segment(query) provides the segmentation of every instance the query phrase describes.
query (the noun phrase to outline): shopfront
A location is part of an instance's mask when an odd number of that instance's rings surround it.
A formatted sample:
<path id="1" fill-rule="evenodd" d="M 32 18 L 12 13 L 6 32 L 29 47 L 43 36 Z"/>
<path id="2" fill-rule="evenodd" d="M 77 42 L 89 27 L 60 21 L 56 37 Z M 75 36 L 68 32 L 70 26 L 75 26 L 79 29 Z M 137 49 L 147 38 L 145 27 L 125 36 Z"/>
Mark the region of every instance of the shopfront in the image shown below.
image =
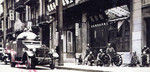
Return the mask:
<path id="1" fill-rule="evenodd" d="M 124 54 L 123 57 L 126 63 L 127 59 L 126 61 L 127 58 L 130 59 L 129 57 L 130 55 L 130 21 L 129 14 L 130 14 L 128 10 L 127 5 L 122 5 L 124 6 L 120 6 L 103 11 L 104 10 L 99 10 L 99 13 L 98 11 L 92 14 L 88 13 L 90 14 L 88 17 L 90 25 L 90 44 L 91 50 L 92 50 L 94 55 L 97 56 L 97 54 L 99 50 L 100 49 L 104 49 L 104 51 L 107 47 L 107 44 L 110 43 L 111 43 L 115 50 L 119 53 Z M 119 11 L 117 12 L 114 11 Z"/>

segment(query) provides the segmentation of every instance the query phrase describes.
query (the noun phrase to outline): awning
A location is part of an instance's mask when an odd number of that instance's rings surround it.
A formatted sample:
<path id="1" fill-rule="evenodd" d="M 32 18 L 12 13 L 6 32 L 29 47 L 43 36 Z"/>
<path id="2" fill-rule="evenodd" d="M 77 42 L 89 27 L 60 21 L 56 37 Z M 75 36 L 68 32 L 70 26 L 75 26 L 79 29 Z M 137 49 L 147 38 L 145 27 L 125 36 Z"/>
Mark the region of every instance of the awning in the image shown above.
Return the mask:
<path id="1" fill-rule="evenodd" d="M 106 15 L 108 15 L 109 19 L 114 19 L 124 17 L 129 17 L 130 15 L 129 9 L 128 9 L 127 5 L 122 5 L 124 6 L 121 6 L 109 9 L 105 11 Z"/>
<path id="2" fill-rule="evenodd" d="M 93 24 L 105 22 L 108 18 L 105 12 L 103 11 L 105 10 L 100 10 L 102 9 L 98 10 L 95 10 L 94 12 L 94 10 L 89 13 L 88 16 L 89 21 Z"/>

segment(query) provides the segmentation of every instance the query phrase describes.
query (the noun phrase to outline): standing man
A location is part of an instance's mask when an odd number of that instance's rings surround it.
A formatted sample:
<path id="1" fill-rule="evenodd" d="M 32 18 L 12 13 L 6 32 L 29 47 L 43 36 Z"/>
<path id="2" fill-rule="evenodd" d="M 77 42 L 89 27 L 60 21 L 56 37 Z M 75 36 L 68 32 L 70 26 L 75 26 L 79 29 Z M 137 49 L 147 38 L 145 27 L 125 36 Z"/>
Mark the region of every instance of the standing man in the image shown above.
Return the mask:
<path id="1" fill-rule="evenodd" d="M 111 43 L 108 43 L 108 46 L 106 50 L 106 53 L 110 55 L 111 59 L 111 62 L 113 66 L 113 61 L 115 57 L 115 50 L 112 46 Z"/>
<path id="2" fill-rule="evenodd" d="M 106 50 L 106 53 L 110 55 L 110 56 L 114 55 L 115 51 L 116 50 L 112 47 L 111 43 L 108 43 L 108 46 Z"/>
<path id="3" fill-rule="evenodd" d="M 142 50 L 142 54 L 145 55 L 146 55 L 147 59 L 146 57 L 147 61 L 146 61 L 148 65 L 150 62 L 150 58 L 149 60 L 150 55 L 150 51 L 149 47 L 145 46 L 144 47 Z"/>

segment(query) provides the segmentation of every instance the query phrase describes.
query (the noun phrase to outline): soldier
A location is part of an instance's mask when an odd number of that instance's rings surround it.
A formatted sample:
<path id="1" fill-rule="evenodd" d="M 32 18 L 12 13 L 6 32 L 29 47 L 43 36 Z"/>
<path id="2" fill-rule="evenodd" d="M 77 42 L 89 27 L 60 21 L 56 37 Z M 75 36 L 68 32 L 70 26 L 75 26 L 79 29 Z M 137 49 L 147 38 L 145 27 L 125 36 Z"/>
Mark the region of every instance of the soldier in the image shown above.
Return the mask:
<path id="1" fill-rule="evenodd" d="M 88 59 L 87 55 L 88 56 L 90 52 L 89 44 L 88 44 L 86 49 L 86 53 L 84 57 L 84 62 L 82 63 L 87 65 L 87 57 Z"/>
<path id="2" fill-rule="evenodd" d="M 78 60 L 78 65 L 81 65 L 83 61 L 82 60 L 82 55 L 80 53 Z"/>
<path id="3" fill-rule="evenodd" d="M 92 66 L 94 62 L 95 57 L 94 56 L 92 53 L 92 51 L 90 51 L 89 55 L 86 57 L 89 59 L 87 59 L 90 64 L 90 66 Z"/>
<path id="4" fill-rule="evenodd" d="M 97 60 L 101 60 L 101 59 L 104 54 L 103 50 L 101 49 L 100 48 L 98 55 L 97 56 Z"/>
<path id="5" fill-rule="evenodd" d="M 97 57 L 97 66 L 102 66 L 103 64 L 103 59 L 104 53 L 102 49 L 100 49 L 98 54 Z"/>
<path id="6" fill-rule="evenodd" d="M 140 64 L 138 57 L 136 54 L 136 50 L 135 53 L 134 51 L 131 59 L 131 64 L 130 62 L 131 66 L 138 66 L 136 65 Z"/>
<path id="7" fill-rule="evenodd" d="M 108 46 L 106 50 L 106 53 L 111 54 L 111 53 L 115 53 L 115 51 L 113 47 L 112 48 L 111 43 L 108 43 Z"/>
<path id="8" fill-rule="evenodd" d="M 87 45 L 85 57 L 84 55 L 84 59 L 89 55 L 90 51 L 89 45 Z"/>
<path id="9" fill-rule="evenodd" d="M 115 57 L 115 51 L 113 47 L 112 48 L 111 43 L 108 43 L 108 46 L 106 50 L 106 54 L 109 54 L 111 58 L 111 62 L 113 66 L 113 61 Z"/>
<path id="10" fill-rule="evenodd" d="M 149 55 L 150 51 L 149 47 L 145 46 L 144 47 L 142 50 L 142 65 L 145 66 L 145 65 L 148 66 L 149 62 Z"/>

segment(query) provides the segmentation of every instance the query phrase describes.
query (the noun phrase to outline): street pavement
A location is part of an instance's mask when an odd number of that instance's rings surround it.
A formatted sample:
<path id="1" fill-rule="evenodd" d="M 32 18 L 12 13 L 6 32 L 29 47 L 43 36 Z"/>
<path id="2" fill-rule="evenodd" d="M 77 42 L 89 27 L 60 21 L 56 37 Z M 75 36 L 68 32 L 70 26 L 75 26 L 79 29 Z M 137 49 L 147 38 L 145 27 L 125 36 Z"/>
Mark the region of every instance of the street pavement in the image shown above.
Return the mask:
<path id="1" fill-rule="evenodd" d="M 54 68 L 56 69 L 52 70 L 49 68 L 45 66 L 36 66 L 36 68 L 34 69 L 27 69 L 26 70 L 25 65 L 15 65 L 17 66 L 12 68 L 12 66 L 11 68 L 9 64 L 6 65 L 2 62 L 0 62 L 0 72 L 85 72 L 83 71 L 72 70 L 64 69 L 60 69 Z"/>
<path id="2" fill-rule="evenodd" d="M 86 71 L 93 72 L 150 72 L 150 67 L 138 67 L 140 66 L 134 67 L 130 67 L 126 66 L 126 64 L 121 65 L 120 67 L 114 66 L 105 67 L 101 66 L 103 67 L 97 66 L 93 66 L 83 65 L 79 65 L 71 63 L 65 63 L 64 66 L 60 66 L 56 68 L 61 69 L 68 69 L 75 70 L 84 71 L 88 72 Z"/>
<path id="3" fill-rule="evenodd" d="M 52 70 L 47 66 L 36 66 L 36 68 L 34 69 L 27 69 L 26 70 L 25 65 L 16 65 L 16 67 L 12 67 L 14 68 L 10 67 L 9 63 L 8 65 L 6 65 L 2 62 L 0 62 L 0 72 L 150 72 L 150 67 L 126 67 L 123 65 L 119 67 L 114 66 L 106 67 L 93 66 L 83 65 L 78 65 L 74 63 L 65 63 L 64 66 L 55 66 L 57 67 L 53 70 Z"/>

